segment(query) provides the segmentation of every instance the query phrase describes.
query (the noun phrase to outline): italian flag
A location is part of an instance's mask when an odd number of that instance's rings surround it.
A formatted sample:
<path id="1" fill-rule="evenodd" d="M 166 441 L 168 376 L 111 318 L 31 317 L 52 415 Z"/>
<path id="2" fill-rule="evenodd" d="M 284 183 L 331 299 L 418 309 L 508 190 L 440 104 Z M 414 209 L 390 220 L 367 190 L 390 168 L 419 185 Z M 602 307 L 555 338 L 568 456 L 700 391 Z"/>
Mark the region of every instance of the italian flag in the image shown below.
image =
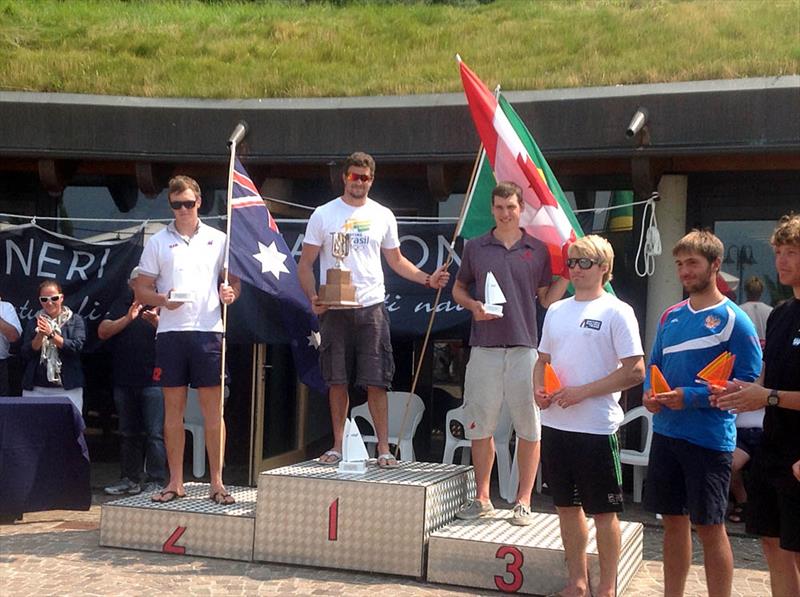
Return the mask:
<path id="1" fill-rule="evenodd" d="M 513 181 L 521 187 L 526 206 L 521 215 L 520 223 L 527 232 L 547 245 L 550 253 L 552 273 L 556 275 L 564 275 L 566 250 L 577 237 L 584 235 L 561 188 L 533 138 L 519 117 L 502 95 L 495 96 L 486 86 L 459 58 L 461 78 L 472 117 L 485 150 L 481 156 L 476 179 L 466 200 L 465 216 L 457 234 L 467 239 L 486 233 L 494 224 L 490 206 L 492 189 L 498 181 Z"/>

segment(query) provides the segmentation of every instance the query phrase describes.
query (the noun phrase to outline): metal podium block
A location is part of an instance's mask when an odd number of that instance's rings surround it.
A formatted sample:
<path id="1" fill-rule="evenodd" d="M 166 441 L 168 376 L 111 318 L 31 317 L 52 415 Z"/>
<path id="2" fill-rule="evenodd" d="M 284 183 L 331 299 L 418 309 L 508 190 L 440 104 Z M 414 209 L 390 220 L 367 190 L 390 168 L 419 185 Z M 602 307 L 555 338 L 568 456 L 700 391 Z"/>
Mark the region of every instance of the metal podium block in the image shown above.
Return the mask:
<path id="1" fill-rule="evenodd" d="M 216 504 L 209 499 L 210 487 L 207 483 L 186 483 L 185 488 L 186 496 L 164 504 L 152 502 L 149 494 L 140 494 L 104 504 L 101 509 L 100 545 L 185 555 L 195 555 L 248 561 L 252 561 L 256 498 L 256 488 L 230 486 L 226 488 L 236 501 L 234 505 L 225 506 Z"/>
<path id="2" fill-rule="evenodd" d="M 451 521 L 467 499 L 475 494 L 474 474 L 471 466 L 401 461 L 396 469 L 379 469 L 373 462 L 363 476 L 339 475 L 336 467 L 323 465 L 314 460 L 261 473 L 259 477 L 254 553 L 254 560 L 385 573 L 419 578 L 425 574 L 424 560 L 429 534 Z"/>
<path id="3" fill-rule="evenodd" d="M 557 514 L 534 513 L 534 523 L 528 527 L 510 525 L 511 510 L 496 511 L 495 516 L 471 521 L 457 521 L 431 534 L 429 544 L 427 580 L 433 582 L 528 594 L 552 594 L 564 588 L 568 579 Z M 621 521 L 621 551 L 617 577 L 617 594 L 621 596 L 642 563 L 643 524 Z M 594 521 L 589 517 L 589 539 L 587 554 L 590 584 L 593 592 L 597 591 L 599 580 L 599 562 Z"/>

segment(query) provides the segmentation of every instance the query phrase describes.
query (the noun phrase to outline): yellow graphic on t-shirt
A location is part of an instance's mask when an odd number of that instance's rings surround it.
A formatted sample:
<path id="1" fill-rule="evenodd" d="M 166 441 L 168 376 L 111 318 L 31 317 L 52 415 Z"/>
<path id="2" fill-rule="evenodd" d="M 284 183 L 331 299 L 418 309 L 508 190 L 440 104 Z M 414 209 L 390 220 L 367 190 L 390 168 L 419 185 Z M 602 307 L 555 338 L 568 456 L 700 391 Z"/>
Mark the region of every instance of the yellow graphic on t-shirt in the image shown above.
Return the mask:
<path id="1" fill-rule="evenodd" d="M 345 232 L 355 232 L 364 233 L 369 231 L 370 227 L 370 220 L 365 220 L 349 219 L 344 223 L 343 227 Z"/>

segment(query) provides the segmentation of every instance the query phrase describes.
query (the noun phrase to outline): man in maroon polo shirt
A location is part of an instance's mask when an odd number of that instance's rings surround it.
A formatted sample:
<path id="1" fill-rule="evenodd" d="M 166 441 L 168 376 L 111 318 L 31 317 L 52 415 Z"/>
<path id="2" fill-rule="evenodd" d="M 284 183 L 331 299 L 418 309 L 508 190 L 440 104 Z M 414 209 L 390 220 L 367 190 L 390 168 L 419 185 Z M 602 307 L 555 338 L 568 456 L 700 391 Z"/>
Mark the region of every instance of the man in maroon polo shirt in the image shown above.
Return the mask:
<path id="1" fill-rule="evenodd" d="M 471 352 L 465 378 L 465 435 L 471 442 L 477 489 L 476 498 L 456 516 L 469 520 L 491 515 L 494 511 L 489 494 L 489 485 L 495 453 L 493 435 L 503 403 L 507 404 L 518 439 L 519 485 L 511 524 L 526 525 L 531 523 L 530 499 L 538 465 L 541 429 L 538 410 L 533 397 L 533 370 L 536 360 L 538 337 L 536 313 L 536 297 L 545 308 L 563 296 L 568 280 L 561 278 L 551 283 L 552 278 L 549 253 L 545 244 L 526 233 L 519 225 L 524 202 L 522 189 L 513 182 L 502 182 L 492 190 L 492 211 L 496 225 L 489 233 L 469 241 L 465 247 L 453 291 L 454 299 L 473 314 L 470 342 Z M 493 275 L 505 298 L 501 317 L 486 311 L 485 283 L 489 272 Z"/>

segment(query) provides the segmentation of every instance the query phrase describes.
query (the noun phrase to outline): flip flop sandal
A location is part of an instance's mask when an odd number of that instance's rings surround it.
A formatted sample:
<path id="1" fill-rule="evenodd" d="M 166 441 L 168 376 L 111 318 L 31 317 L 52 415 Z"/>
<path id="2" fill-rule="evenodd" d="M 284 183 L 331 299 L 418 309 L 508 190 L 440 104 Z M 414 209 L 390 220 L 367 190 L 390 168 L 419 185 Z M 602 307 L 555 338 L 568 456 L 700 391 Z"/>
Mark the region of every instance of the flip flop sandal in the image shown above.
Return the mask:
<path id="1" fill-rule="evenodd" d="M 379 468 L 386 469 L 394 469 L 399 467 L 397 459 L 390 453 L 385 453 L 378 456 L 377 461 Z"/>
<path id="2" fill-rule="evenodd" d="M 327 466 L 337 466 L 342 460 L 342 456 L 341 452 L 333 450 L 327 450 L 323 455 L 323 457 L 332 457 L 332 460 L 324 461 L 318 458 L 317 460 L 319 464 Z"/>
<path id="3" fill-rule="evenodd" d="M 186 494 L 180 495 L 176 491 L 170 490 L 163 490 L 151 496 L 151 501 L 155 503 L 168 503 L 172 501 L 177 499 L 184 498 Z M 159 499 L 155 499 L 158 497 Z"/>
<path id="4" fill-rule="evenodd" d="M 209 499 L 216 504 L 221 505 L 231 505 L 235 503 L 235 499 L 228 493 L 224 491 L 216 491 L 213 495 L 209 496 Z"/>

